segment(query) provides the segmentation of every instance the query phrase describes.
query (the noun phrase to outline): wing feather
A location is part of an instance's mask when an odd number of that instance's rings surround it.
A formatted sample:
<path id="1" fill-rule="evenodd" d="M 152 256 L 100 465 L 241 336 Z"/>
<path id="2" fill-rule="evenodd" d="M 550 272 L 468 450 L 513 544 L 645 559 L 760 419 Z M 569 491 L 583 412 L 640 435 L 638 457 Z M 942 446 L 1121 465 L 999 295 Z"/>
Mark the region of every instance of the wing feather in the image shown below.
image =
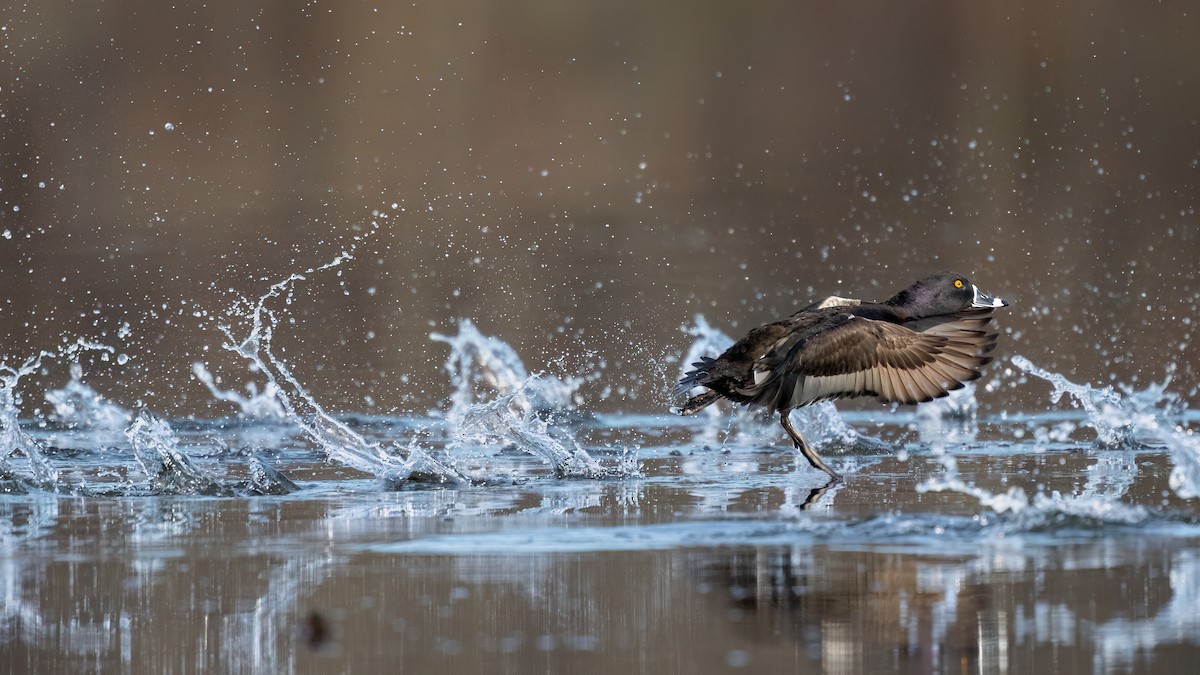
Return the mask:
<path id="1" fill-rule="evenodd" d="M 989 327 L 991 311 L 975 311 L 899 324 L 843 314 L 833 318 L 818 330 L 792 334 L 780 339 L 755 362 L 752 382 L 736 391 L 747 400 L 774 411 L 790 409 L 821 400 L 870 395 L 886 402 L 918 403 L 942 396 L 979 376 L 981 367 L 993 359 L 988 355 L 995 346 L 997 333 Z"/>

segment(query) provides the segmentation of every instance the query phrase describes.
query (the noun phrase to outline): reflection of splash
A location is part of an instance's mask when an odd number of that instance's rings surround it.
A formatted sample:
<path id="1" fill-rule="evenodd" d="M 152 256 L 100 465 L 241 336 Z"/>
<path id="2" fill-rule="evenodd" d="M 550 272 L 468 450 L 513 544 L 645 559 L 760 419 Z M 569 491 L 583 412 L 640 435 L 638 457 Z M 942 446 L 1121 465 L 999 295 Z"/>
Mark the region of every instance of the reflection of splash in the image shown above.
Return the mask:
<path id="1" fill-rule="evenodd" d="M 305 614 L 299 602 L 326 579 L 329 568 L 337 561 L 328 554 L 315 557 L 309 555 L 292 558 L 271 567 L 265 577 L 265 590 L 246 605 L 250 611 L 226 613 L 221 619 L 221 658 L 225 667 L 215 669 L 222 672 L 283 673 L 296 672 L 294 649 L 279 649 L 295 636 L 312 643 L 314 635 L 296 635 Z M 327 631 L 322 646 L 330 638 Z M 317 610 L 310 608 L 308 614 Z"/>
<path id="2" fill-rule="evenodd" d="M 827 549 L 805 546 L 740 549 L 714 559 L 699 581 L 706 586 L 713 581 L 724 589 L 727 604 L 746 616 L 739 626 L 749 633 L 766 624 L 796 640 L 799 659 L 816 659 L 824 672 L 862 672 L 882 658 L 890 670 L 921 672 L 1021 672 L 1021 665 L 1049 646 L 1064 650 L 1062 663 L 1083 663 L 1098 672 L 1122 672 L 1162 660 L 1177 666 L 1188 659 L 1170 658 L 1173 648 L 1200 644 L 1200 556 L 1193 550 L 1150 549 L 1132 553 L 1126 547 L 1105 542 L 1021 551 L 1020 545 L 1001 545 L 947 560 L 935 553 L 897 558 L 893 552 Z M 1150 618 L 1134 618 L 1140 606 L 1149 610 L 1164 593 L 1169 598 Z M 1097 573 L 1112 581 L 1082 589 L 1078 578 Z M 1037 592 L 1012 592 L 1013 579 L 1033 581 Z M 1169 568 L 1169 578 L 1144 564 L 1147 557 Z M 1142 604 L 1129 605 L 1132 595 Z"/>
<path id="3" fill-rule="evenodd" d="M 294 672 L 307 666 L 296 627 L 313 610 L 327 619 L 342 669 L 369 672 L 384 659 L 418 655 L 432 672 L 494 667 L 497 643 L 509 640 L 513 669 L 524 673 L 556 651 L 600 650 L 618 660 L 662 657 L 665 641 L 684 634 L 687 649 L 752 642 L 764 647 L 751 653 L 759 672 L 863 670 L 882 662 L 901 672 L 1017 672 L 1028 659 L 1054 648 L 1065 663 L 1142 664 L 1169 657 L 1174 647 L 1200 645 L 1200 627 L 1194 614 L 1200 575 L 1192 525 L 1180 537 L 1156 536 L 1142 528 L 1087 527 L 1087 537 L 1060 538 L 1053 523 L 1032 533 L 1009 526 L 1020 519 L 1008 513 L 991 523 L 936 514 L 881 515 L 872 519 L 718 515 L 703 522 L 667 514 L 657 525 L 647 509 L 678 506 L 662 499 L 661 484 L 546 481 L 522 488 L 412 491 L 380 495 L 333 494 L 303 501 L 178 499 L 61 500 L 50 496 L 0 502 L 0 649 L 37 655 L 48 671 L 121 670 L 120 665 L 186 661 L 220 672 Z M 670 653 L 653 672 L 704 670 Z M 455 663 L 437 661 L 436 646 L 458 643 L 463 652 Z M 1115 643 L 1122 630 L 1134 635 L 1135 647 Z M 727 507 L 743 499 L 726 489 Z"/>
<path id="4" fill-rule="evenodd" d="M 1098 664 L 1105 672 L 1132 671 L 1139 662 L 1139 656 L 1165 644 L 1178 644 L 1193 645 L 1200 641 L 1200 574 L 1200 554 L 1195 550 L 1175 552 L 1170 561 L 1169 583 L 1172 593 L 1168 602 L 1154 616 L 1141 619 L 1118 617 L 1096 627 L 1096 656 Z"/>
<path id="5" fill-rule="evenodd" d="M 496 337 L 482 334 L 468 318 L 458 321 L 458 333 L 454 337 L 432 332 L 431 339 L 450 345 L 451 351 L 444 366 L 454 388 L 447 417 L 452 420 L 460 418 L 470 405 L 481 400 L 478 389 L 481 385 L 491 390 L 497 396 L 507 396 L 520 390 L 530 406 L 539 411 L 567 410 L 573 406 L 575 393 L 581 383 L 579 378 L 562 379 L 544 374 L 531 378 L 518 354 L 510 345 Z"/>

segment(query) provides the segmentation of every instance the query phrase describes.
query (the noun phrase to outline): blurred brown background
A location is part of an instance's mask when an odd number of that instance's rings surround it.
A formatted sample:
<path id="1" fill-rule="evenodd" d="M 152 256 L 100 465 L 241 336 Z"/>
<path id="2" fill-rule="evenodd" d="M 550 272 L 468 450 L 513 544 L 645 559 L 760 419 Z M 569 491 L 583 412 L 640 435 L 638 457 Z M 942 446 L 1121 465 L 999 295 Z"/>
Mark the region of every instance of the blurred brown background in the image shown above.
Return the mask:
<path id="1" fill-rule="evenodd" d="M 374 220 L 380 228 L 348 264 L 301 281 L 285 312 L 276 347 L 314 394 L 336 411 L 421 412 L 443 405 L 445 345 L 428 340 L 463 316 L 516 347 L 532 371 L 601 373 L 583 391 L 595 409 L 662 411 L 689 338 L 678 329 L 699 312 L 731 334 L 783 314 L 814 296 L 837 292 L 882 298 L 931 270 L 953 268 L 1012 302 L 1000 348 L 1083 382 L 1148 384 L 1177 366 L 1171 389 L 1196 400 L 1197 184 L 1200 171 L 1200 21 L 1194 3 L 1018 2 L 652 3 L 610 2 L 263 3 L 33 3 L 0 9 L 0 271 L 0 355 L 10 364 L 79 336 L 97 339 L 130 356 L 125 366 L 88 359 L 88 381 L 119 402 L 170 414 L 227 414 L 191 376 L 191 362 L 204 360 L 233 387 L 252 376 L 223 349 L 216 326 L 238 294 L 255 297 L 281 277 L 330 261 Z M 1044 407 L 1044 390 L 1025 385 L 1001 363 L 985 381 L 1001 386 L 979 394 L 988 406 Z M 66 368 L 53 363 L 25 395 L 27 408 L 43 405 L 35 389 L 63 382 Z"/>

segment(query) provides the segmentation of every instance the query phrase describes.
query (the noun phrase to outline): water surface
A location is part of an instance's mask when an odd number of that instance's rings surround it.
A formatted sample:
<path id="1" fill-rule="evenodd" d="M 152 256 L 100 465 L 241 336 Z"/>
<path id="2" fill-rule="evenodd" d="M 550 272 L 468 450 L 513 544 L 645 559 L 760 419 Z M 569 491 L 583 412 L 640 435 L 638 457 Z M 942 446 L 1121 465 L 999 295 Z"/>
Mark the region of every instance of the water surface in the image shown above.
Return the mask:
<path id="1" fill-rule="evenodd" d="M 1160 390 L 1120 396 L 1040 371 L 1064 391 L 1063 407 L 1035 414 L 973 415 L 970 390 L 919 415 L 900 409 L 838 414 L 827 404 L 796 413 L 797 421 L 847 481 L 834 486 L 784 445 L 778 424 L 743 413 L 686 418 L 534 411 L 529 379 L 509 393 L 473 402 L 439 417 L 240 418 L 163 421 L 143 411 L 124 427 L 106 429 L 65 421 L 22 424 L 22 442 L 39 460 L 7 459 L 9 495 L 0 499 L 4 609 L 0 632 L 6 668 L 15 672 L 319 672 L 397 668 L 422 672 L 734 672 L 823 672 L 1185 671 L 1200 653 L 1200 517 L 1190 496 L 1197 445 L 1189 431 L 1200 419 Z M 450 339 L 456 350 L 486 348 L 483 336 L 467 331 Z M 1069 404 L 1110 400 L 1103 419 Z M 477 367 L 462 377 L 505 383 Z M 279 398 L 302 404 L 303 390 Z"/>

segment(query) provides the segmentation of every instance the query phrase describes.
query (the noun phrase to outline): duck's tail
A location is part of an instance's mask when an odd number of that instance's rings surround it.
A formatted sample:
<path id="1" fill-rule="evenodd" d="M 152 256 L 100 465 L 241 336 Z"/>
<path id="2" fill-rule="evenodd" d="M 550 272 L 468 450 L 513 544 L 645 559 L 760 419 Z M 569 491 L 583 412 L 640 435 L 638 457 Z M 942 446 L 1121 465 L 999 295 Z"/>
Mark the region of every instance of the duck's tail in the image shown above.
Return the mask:
<path id="1" fill-rule="evenodd" d="M 683 416 L 688 416 L 693 414 L 713 403 L 719 399 L 721 395 L 715 391 L 709 390 L 694 396 L 690 397 L 682 406 L 672 407 L 671 411 L 676 414 Z"/>
<path id="2" fill-rule="evenodd" d="M 706 356 L 701 356 L 699 360 L 691 364 L 692 369 L 685 374 L 676 386 L 674 391 L 676 395 L 685 394 L 695 387 L 700 386 L 706 386 L 709 374 L 709 370 L 716 359 Z"/>
<path id="3" fill-rule="evenodd" d="M 702 356 L 700 360 L 692 363 L 692 370 L 686 373 L 675 388 L 675 393 L 679 395 L 687 393 L 696 387 L 708 386 L 709 378 L 709 370 L 715 361 L 712 357 Z M 715 391 L 708 390 L 691 397 L 681 406 L 675 406 L 670 409 L 673 413 L 685 416 L 691 415 L 713 403 L 722 396 Z"/>

